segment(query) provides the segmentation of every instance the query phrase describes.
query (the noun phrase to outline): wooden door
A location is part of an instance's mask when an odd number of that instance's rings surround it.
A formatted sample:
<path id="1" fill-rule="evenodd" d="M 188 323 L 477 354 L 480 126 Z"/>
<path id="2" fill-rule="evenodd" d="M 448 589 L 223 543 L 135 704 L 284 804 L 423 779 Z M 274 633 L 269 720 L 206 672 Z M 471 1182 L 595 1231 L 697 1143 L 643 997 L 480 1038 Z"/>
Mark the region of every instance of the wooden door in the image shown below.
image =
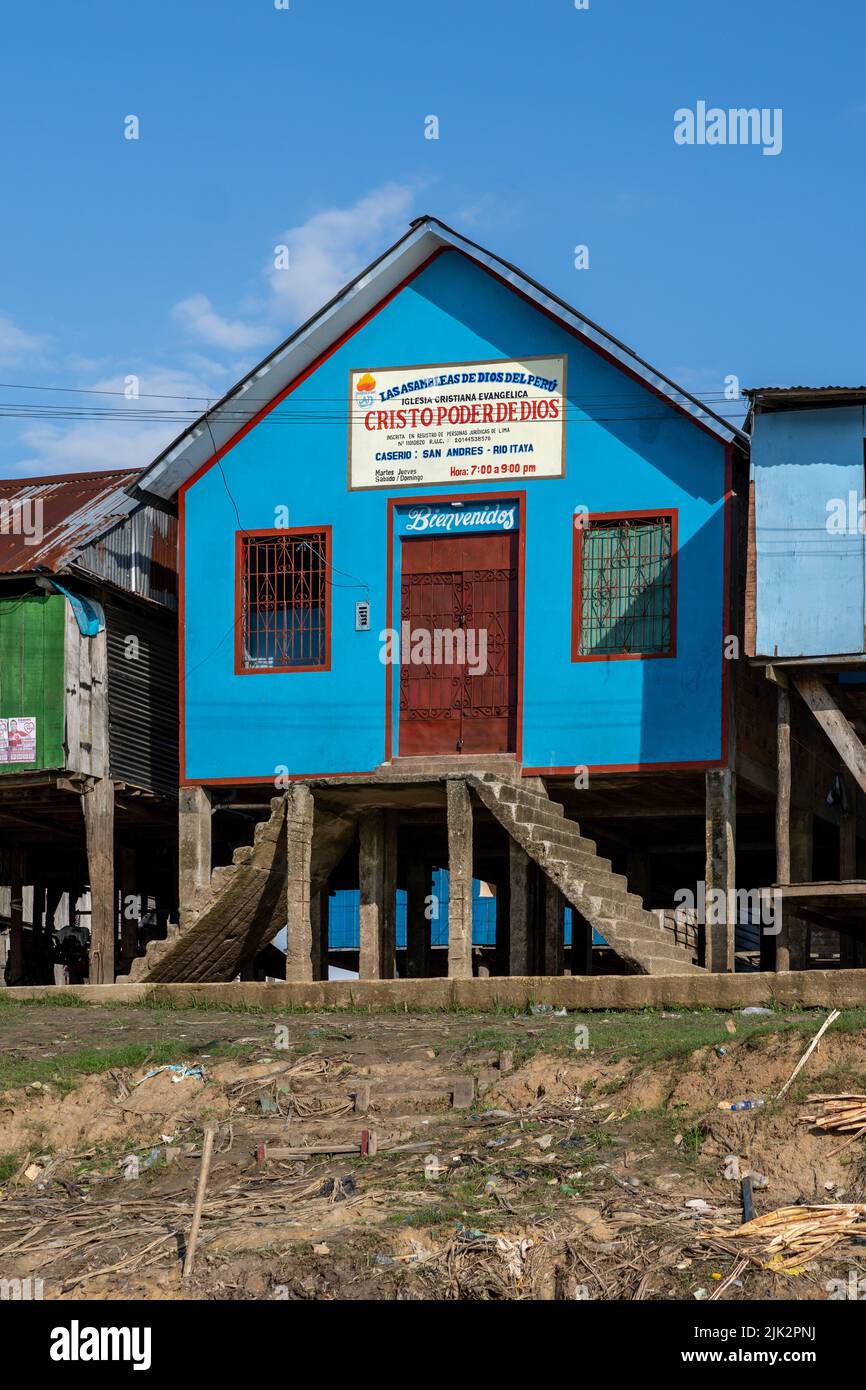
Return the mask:
<path id="1" fill-rule="evenodd" d="M 516 748 L 518 641 L 518 536 L 514 532 L 434 538 L 403 538 L 401 561 L 401 644 L 399 750 L 401 756 L 512 751 Z"/>

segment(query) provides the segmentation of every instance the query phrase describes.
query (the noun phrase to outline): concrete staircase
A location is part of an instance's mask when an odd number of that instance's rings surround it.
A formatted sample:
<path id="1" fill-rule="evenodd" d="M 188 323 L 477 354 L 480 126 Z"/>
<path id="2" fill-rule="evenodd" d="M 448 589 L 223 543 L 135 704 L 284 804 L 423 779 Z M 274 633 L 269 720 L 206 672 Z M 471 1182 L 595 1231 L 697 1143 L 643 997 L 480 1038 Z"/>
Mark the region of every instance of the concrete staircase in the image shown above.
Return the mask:
<path id="1" fill-rule="evenodd" d="M 566 899 L 635 973 L 650 975 L 678 975 L 705 972 L 694 963 L 693 954 L 660 925 L 657 916 L 645 909 L 639 896 L 629 891 L 626 877 L 613 872 L 610 861 L 599 856 L 594 842 L 581 835 L 578 823 L 565 817 L 563 807 L 541 791 L 502 780 L 492 773 L 483 773 L 466 779 L 482 803 L 562 892 Z"/>
<path id="2" fill-rule="evenodd" d="M 286 923 L 287 859 L 286 827 L 287 799 L 282 796 L 272 799 L 270 819 L 256 824 L 253 845 L 235 848 L 232 864 L 214 869 L 209 886 L 200 892 L 192 921 L 182 926 L 170 924 L 166 939 L 149 942 L 145 955 L 135 960 L 129 974 L 117 982 L 227 982 L 235 978 L 243 966 L 276 936 Z M 321 890 L 355 835 L 355 819 L 349 815 L 334 815 L 315 806 L 311 868 L 311 896 Z"/>

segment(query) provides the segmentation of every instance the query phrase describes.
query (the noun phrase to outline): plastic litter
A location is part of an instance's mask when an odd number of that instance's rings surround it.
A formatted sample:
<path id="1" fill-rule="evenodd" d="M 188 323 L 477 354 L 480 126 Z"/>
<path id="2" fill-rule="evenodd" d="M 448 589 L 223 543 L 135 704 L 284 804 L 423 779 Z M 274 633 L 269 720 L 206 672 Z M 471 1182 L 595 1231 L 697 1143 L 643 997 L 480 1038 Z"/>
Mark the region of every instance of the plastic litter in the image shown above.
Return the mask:
<path id="1" fill-rule="evenodd" d="M 204 1068 L 199 1065 L 192 1067 L 176 1064 L 168 1064 L 149 1071 L 136 1085 L 140 1085 L 152 1078 L 164 1072 L 170 1072 L 175 1074 L 171 1078 L 174 1083 L 178 1083 L 188 1078 L 192 1078 L 204 1081 Z"/>
<path id="2" fill-rule="evenodd" d="M 748 1015 L 773 1016 L 773 1010 L 760 1006 L 747 1006 L 739 1011 L 741 1015 Z"/>
<path id="3" fill-rule="evenodd" d="M 746 1099 L 739 1101 L 719 1101 L 718 1108 L 725 1111 L 742 1111 L 749 1110 L 763 1106 L 766 1101 L 762 1098 L 756 1099 Z"/>

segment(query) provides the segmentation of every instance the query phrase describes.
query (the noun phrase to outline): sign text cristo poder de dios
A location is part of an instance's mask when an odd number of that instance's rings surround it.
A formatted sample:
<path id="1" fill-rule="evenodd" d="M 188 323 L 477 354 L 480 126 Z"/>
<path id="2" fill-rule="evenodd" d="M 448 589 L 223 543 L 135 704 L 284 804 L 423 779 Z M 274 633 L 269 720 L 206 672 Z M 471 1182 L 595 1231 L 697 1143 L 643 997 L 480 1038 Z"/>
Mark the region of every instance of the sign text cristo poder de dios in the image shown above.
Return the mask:
<path id="1" fill-rule="evenodd" d="M 561 477 L 565 470 L 565 358 L 532 358 L 515 361 L 498 361 L 355 370 L 350 374 L 349 489 L 470 483 L 487 480 Z"/>

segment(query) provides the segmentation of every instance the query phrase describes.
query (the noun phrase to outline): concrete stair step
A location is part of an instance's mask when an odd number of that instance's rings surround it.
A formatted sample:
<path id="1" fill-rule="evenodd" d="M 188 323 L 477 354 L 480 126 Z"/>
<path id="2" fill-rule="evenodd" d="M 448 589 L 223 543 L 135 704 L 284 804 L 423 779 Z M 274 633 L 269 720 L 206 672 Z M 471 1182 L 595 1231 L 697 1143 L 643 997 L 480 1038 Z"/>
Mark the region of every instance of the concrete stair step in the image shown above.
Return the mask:
<path id="1" fill-rule="evenodd" d="M 629 891 L 627 878 L 614 872 L 610 861 L 599 856 L 594 842 L 581 835 L 578 824 L 569 820 L 544 793 L 502 783 L 500 779 L 486 776 L 476 780 L 476 791 L 516 841 L 529 853 L 561 890 L 568 901 L 626 962 L 644 973 L 671 974 L 690 973 L 701 969 L 692 963 L 690 950 L 668 936 L 656 917 L 645 908 L 639 895 Z"/>
<path id="2" fill-rule="evenodd" d="M 643 950 L 651 954 L 675 960 L 691 960 L 691 953 L 685 948 L 679 946 L 674 942 L 667 943 L 654 937 L 624 932 L 616 931 L 616 945 L 624 949 Z"/>
<path id="3" fill-rule="evenodd" d="M 532 829 L 540 829 L 546 834 L 555 836 L 563 834 L 568 836 L 576 835 L 582 838 L 578 822 L 570 819 L 563 815 L 559 816 L 543 810 L 536 810 L 530 807 L 516 805 L 513 809 L 509 807 L 515 821 L 522 825 Z"/>
<path id="4" fill-rule="evenodd" d="M 225 889 L 235 876 L 237 865 L 233 864 L 225 866 L 220 866 L 214 869 L 211 874 L 210 886 L 212 898 L 216 896 Z"/>

